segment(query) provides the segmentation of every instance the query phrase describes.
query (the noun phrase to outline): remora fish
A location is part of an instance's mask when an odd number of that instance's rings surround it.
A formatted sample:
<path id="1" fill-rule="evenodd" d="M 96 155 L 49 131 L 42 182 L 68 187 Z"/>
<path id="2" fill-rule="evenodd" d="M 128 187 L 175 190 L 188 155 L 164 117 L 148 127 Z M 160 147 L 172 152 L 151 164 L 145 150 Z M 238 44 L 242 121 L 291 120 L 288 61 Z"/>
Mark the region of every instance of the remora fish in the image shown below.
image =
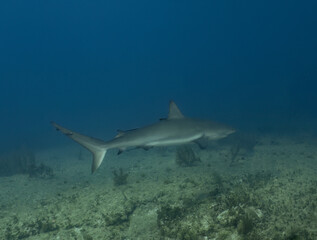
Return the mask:
<path id="1" fill-rule="evenodd" d="M 141 128 L 125 131 L 120 131 L 115 138 L 109 141 L 104 141 L 77 133 L 52 122 L 52 124 L 55 128 L 87 149 L 93 154 L 92 173 L 100 166 L 108 149 L 119 148 L 119 154 L 128 148 L 131 147 L 148 149 L 155 146 L 165 146 L 195 142 L 199 144 L 199 140 L 203 138 L 214 140 L 223 138 L 236 131 L 233 128 L 207 120 L 194 119 L 185 117 L 174 102 L 170 101 L 168 118 L 162 119 L 158 122 Z"/>

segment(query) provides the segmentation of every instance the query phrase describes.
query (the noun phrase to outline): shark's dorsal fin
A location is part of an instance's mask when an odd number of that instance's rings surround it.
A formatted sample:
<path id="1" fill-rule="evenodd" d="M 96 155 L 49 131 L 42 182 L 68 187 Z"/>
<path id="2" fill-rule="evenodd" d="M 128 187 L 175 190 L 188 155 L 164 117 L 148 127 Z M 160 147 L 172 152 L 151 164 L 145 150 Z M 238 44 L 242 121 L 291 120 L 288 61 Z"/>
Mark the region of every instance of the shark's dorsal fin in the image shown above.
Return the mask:
<path id="1" fill-rule="evenodd" d="M 173 119 L 179 119 L 184 118 L 184 116 L 181 112 L 177 106 L 174 101 L 170 101 L 169 109 L 168 120 Z"/>

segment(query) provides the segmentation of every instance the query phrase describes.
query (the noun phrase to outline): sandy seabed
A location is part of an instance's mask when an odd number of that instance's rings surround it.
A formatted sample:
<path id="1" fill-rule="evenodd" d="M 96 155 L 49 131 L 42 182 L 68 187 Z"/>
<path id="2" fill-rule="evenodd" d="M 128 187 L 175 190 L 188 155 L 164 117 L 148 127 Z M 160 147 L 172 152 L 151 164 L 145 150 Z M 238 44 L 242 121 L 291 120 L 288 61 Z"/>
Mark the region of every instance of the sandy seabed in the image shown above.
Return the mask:
<path id="1" fill-rule="evenodd" d="M 90 174 L 91 154 L 74 144 L 62 148 L 48 149 L 36 153 L 36 161 L 51 166 L 55 175 L 51 178 L 33 178 L 26 175 L 18 175 L 0 178 L 0 239 L 76 239 L 80 240 L 107 239 L 239 239 L 317 239 L 317 138 L 301 136 L 291 137 L 266 135 L 256 137 L 257 144 L 251 149 L 245 149 L 225 143 L 211 144 L 203 151 L 195 145 L 190 145 L 201 161 L 194 166 L 182 167 L 175 162 L 176 147 L 156 148 L 146 151 L 139 149 L 128 151 L 118 156 L 115 151 L 109 151 L 104 161 L 95 174 Z M 115 185 L 113 170 L 120 174 L 120 167 L 127 176 L 127 184 Z"/>

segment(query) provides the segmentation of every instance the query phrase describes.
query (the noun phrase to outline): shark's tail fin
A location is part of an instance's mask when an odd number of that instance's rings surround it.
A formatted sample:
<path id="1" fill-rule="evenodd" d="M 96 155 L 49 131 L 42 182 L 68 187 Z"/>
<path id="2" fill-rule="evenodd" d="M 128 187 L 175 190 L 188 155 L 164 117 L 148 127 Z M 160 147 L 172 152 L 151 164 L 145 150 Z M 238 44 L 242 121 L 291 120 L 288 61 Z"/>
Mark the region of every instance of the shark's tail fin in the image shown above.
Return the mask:
<path id="1" fill-rule="evenodd" d="M 87 149 L 93 154 L 92 173 L 99 167 L 102 162 L 107 151 L 107 149 L 106 145 L 104 141 L 87 136 L 74 132 L 68 129 L 64 128 L 60 126 L 54 122 L 50 122 L 56 129 L 60 131 L 67 136 L 77 142 L 81 145 Z"/>

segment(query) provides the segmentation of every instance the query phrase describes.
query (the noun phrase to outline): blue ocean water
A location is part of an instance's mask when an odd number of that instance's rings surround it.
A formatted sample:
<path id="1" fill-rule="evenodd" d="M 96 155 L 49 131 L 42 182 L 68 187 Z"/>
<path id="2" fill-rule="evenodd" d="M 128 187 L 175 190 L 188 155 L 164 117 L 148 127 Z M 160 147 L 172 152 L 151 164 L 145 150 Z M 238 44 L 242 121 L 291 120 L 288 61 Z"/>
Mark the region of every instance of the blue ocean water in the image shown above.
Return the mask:
<path id="1" fill-rule="evenodd" d="M 260 134 L 280 134 L 284 136 L 306 135 L 316 139 L 317 133 L 317 13 L 317 2 L 312 0 L 304 1 L 187 1 L 172 0 L 166 1 L 97 1 L 72 0 L 43 1 L 34 0 L 30 1 L 1 1 L 0 9 L 0 154 L 25 146 L 35 151 L 72 144 L 70 140 L 57 134 L 49 121 L 55 122 L 88 135 L 107 140 L 115 137 L 117 129 L 131 129 L 147 125 L 167 116 L 169 100 L 174 100 L 185 116 L 216 120 L 242 131 L 255 131 Z"/>
<path id="2" fill-rule="evenodd" d="M 1 3 L 0 26 L 1 35 L 0 42 L 0 105 L 2 133 L 1 145 L 10 146 L 24 143 L 49 145 L 57 141 L 49 123 L 52 120 L 96 134 L 101 130 L 100 137 L 111 138 L 117 128 L 129 129 L 147 124 L 167 114 L 168 100 L 173 99 L 187 115 L 228 122 L 238 128 L 265 124 L 286 125 L 299 121 L 316 119 L 317 33 L 316 1 L 302 3 L 295 1 L 246 1 L 242 2 L 232 1 L 176 1 L 91 1 L 27 1 L 9 1 Z"/>

